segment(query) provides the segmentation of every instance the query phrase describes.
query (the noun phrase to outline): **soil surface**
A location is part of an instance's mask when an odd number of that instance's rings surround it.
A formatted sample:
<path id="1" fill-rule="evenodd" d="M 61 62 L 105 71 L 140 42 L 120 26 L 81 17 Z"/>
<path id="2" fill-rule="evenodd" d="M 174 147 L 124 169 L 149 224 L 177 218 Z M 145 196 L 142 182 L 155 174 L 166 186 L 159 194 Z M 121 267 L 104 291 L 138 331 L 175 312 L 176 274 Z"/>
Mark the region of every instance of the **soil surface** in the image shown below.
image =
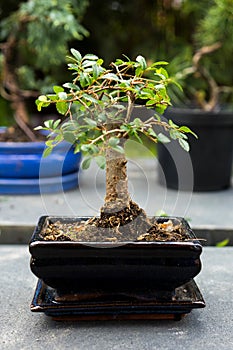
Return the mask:
<path id="1" fill-rule="evenodd" d="M 186 234 L 185 229 L 180 222 L 174 222 L 168 219 L 161 222 L 154 218 L 148 218 L 143 210 L 131 201 L 130 206 L 116 213 L 109 213 L 101 212 L 100 218 L 94 217 L 86 221 L 80 221 L 76 223 L 66 223 L 58 221 L 48 224 L 42 231 L 41 235 L 44 240 L 61 241 L 98 242 L 111 242 L 134 241 L 181 241 L 190 240 L 190 236 Z"/>
<path id="2" fill-rule="evenodd" d="M 0 132 L 0 142 L 31 142 L 31 141 L 27 135 L 17 126 L 10 126 L 12 127 L 8 127 L 4 132 Z M 45 136 L 33 130 L 32 131 L 33 133 L 36 137 L 37 141 L 43 141 L 46 139 Z"/>

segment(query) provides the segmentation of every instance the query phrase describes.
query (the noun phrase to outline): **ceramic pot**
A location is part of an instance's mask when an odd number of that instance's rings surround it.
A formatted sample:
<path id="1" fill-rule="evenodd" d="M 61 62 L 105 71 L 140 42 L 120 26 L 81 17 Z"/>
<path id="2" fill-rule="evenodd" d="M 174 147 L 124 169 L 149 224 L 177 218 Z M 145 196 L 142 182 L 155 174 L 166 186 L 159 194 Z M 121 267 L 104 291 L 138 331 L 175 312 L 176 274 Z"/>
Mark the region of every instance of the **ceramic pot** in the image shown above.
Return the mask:
<path id="1" fill-rule="evenodd" d="M 160 183 L 170 188 L 175 189 L 192 191 L 212 191 L 225 189 L 231 186 L 233 150 L 233 113 L 229 111 L 215 112 L 207 112 L 195 109 L 190 109 L 168 108 L 165 114 L 165 118 L 172 119 L 175 124 L 187 126 L 198 135 L 198 140 L 192 136 L 189 136 L 190 152 L 185 152 L 179 145 L 177 141 L 172 141 L 166 145 L 158 144 L 158 158 L 160 165 L 158 178 Z"/>
<path id="2" fill-rule="evenodd" d="M 73 223 L 82 220 L 86 220 L 89 218 L 65 218 L 44 216 L 40 218 L 30 242 L 29 247 L 31 255 L 31 269 L 34 274 L 47 285 L 55 289 L 59 295 L 75 293 L 81 290 L 102 290 L 111 291 L 132 290 L 136 288 L 153 289 L 159 297 L 171 297 L 175 289 L 180 286 L 193 279 L 201 271 L 201 265 L 200 256 L 202 251 L 202 247 L 187 223 L 184 219 L 178 218 L 156 218 L 160 223 L 171 219 L 174 223 L 181 222 L 183 228 L 189 236 L 190 240 L 182 242 L 144 242 L 140 241 L 115 243 L 109 242 L 91 242 L 57 241 L 44 241 L 40 234 L 44 227 L 50 223 L 58 220 L 65 223 Z"/>
<path id="3" fill-rule="evenodd" d="M 58 192 L 71 189 L 77 187 L 78 183 L 78 174 L 81 158 L 81 153 L 74 154 L 72 145 L 66 142 L 63 142 L 56 147 L 48 157 L 43 158 L 42 156 L 45 146 L 45 142 L 0 142 L 0 194 L 30 194 Z"/>

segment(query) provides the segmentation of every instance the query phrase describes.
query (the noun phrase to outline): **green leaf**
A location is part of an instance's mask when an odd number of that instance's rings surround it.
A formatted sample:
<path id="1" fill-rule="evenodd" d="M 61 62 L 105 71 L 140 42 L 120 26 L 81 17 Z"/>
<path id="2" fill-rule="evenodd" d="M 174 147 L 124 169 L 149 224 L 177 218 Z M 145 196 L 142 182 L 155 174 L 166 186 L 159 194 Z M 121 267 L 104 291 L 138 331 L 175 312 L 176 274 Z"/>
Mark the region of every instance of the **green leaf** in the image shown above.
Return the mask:
<path id="1" fill-rule="evenodd" d="M 85 122 L 90 126 L 92 127 L 96 127 L 97 126 L 97 122 L 94 120 L 90 118 L 84 118 Z"/>
<path id="2" fill-rule="evenodd" d="M 86 68 L 91 67 L 95 65 L 95 61 L 89 60 L 85 60 L 82 65 L 85 69 Z"/>
<path id="3" fill-rule="evenodd" d="M 169 215 L 164 211 L 161 209 L 160 209 L 156 211 L 155 216 L 166 217 Z"/>
<path id="4" fill-rule="evenodd" d="M 147 64 L 145 58 L 143 56 L 139 55 L 140 56 L 137 56 L 136 60 L 140 65 L 143 70 L 145 70 L 147 68 Z"/>
<path id="5" fill-rule="evenodd" d="M 68 103 L 64 102 L 57 102 L 56 104 L 56 108 L 59 113 L 64 115 L 64 113 L 65 115 L 67 111 L 69 107 L 68 108 Z"/>
<path id="6" fill-rule="evenodd" d="M 53 86 L 53 89 L 56 94 L 60 94 L 59 93 L 64 91 L 64 88 L 60 86 Z"/>
<path id="7" fill-rule="evenodd" d="M 157 135 L 152 128 L 150 128 L 147 130 L 149 135 L 156 138 L 157 136 Z"/>
<path id="8" fill-rule="evenodd" d="M 86 54 L 83 58 L 83 59 L 88 60 L 94 60 L 95 61 L 99 59 L 98 56 L 97 56 L 93 54 Z"/>
<path id="9" fill-rule="evenodd" d="M 88 144 L 84 144 L 82 145 L 81 146 L 81 151 L 84 152 L 89 152 L 89 145 Z"/>
<path id="10" fill-rule="evenodd" d="M 59 99 L 64 100 L 68 99 L 67 98 L 67 93 L 65 92 L 59 92 L 58 95 Z"/>
<path id="11" fill-rule="evenodd" d="M 169 143 L 170 141 L 170 139 L 162 133 L 159 133 L 157 136 L 158 141 L 162 143 Z"/>
<path id="12" fill-rule="evenodd" d="M 105 79 L 117 81 L 121 81 L 120 80 L 116 74 L 112 73 L 108 73 L 104 75 L 103 78 Z"/>
<path id="13" fill-rule="evenodd" d="M 53 149 L 53 147 L 49 147 L 45 148 L 45 150 L 43 152 L 43 156 L 44 158 L 50 155 Z"/>
<path id="14" fill-rule="evenodd" d="M 124 154 L 125 153 L 124 148 L 118 145 L 112 148 L 114 149 L 114 150 L 120 153 Z"/>
<path id="15" fill-rule="evenodd" d="M 71 83 L 66 83 L 62 85 L 65 86 L 63 87 L 70 89 L 78 91 L 80 90 L 79 86 L 76 85 Z"/>
<path id="16" fill-rule="evenodd" d="M 185 126 L 181 126 L 178 130 L 186 133 L 191 133 L 195 138 L 199 138 L 198 137 L 189 127 Z"/>
<path id="17" fill-rule="evenodd" d="M 84 159 L 82 163 L 82 169 L 86 170 L 87 169 L 90 167 L 91 162 L 92 158 L 90 157 L 88 157 Z"/>
<path id="18" fill-rule="evenodd" d="M 190 148 L 189 144 L 186 140 L 179 138 L 178 143 L 179 141 L 180 146 L 187 152 L 189 152 Z"/>
<path id="19" fill-rule="evenodd" d="M 174 128 L 179 128 L 178 124 L 177 126 L 170 118 L 169 123 L 169 125 Z"/>
<path id="20" fill-rule="evenodd" d="M 110 147 L 111 147 L 115 148 L 119 143 L 119 139 L 115 137 L 111 137 L 108 142 Z"/>
<path id="21" fill-rule="evenodd" d="M 72 50 L 70 50 L 72 54 L 79 63 L 82 59 L 82 56 L 80 52 L 72 48 L 70 49 Z"/>
<path id="22" fill-rule="evenodd" d="M 99 77 L 103 70 L 103 68 L 96 64 L 95 65 L 94 64 L 92 68 L 93 70 L 93 75 L 94 79 L 97 79 Z"/>
<path id="23" fill-rule="evenodd" d="M 86 100 L 96 104 L 98 104 L 98 100 L 93 97 L 92 96 L 87 94 L 83 94 L 83 96 Z"/>
<path id="24" fill-rule="evenodd" d="M 104 169 L 106 165 L 106 161 L 104 156 L 98 156 L 94 158 L 96 159 L 95 160 L 98 166 L 102 169 Z"/>
<path id="25" fill-rule="evenodd" d="M 48 100 L 47 96 L 43 95 L 42 95 L 38 97 L 38 101 L 43 102 L 48 102 Z"/>
<path id="26" fill-rule="evenodd" d="M 64 139 L 64 140 L 72 144 L 76 141 L 76 138 L 74 134 L 70 131 L 66 131 L 63 133 Z"/>
<path id="27" fill-rule="evenodd" d="M 224 239 L 224 240 L 217 243 L 216 246 L 217 247 L 223 247 L 227 246 L 230 240 L 227 238 L 228 239 Z"/>
<path id="28" fill-rule="evenodd" d="M 60 123 L 61 121 L 61 119 L 57 119 L 59 120 L 54 121 L 53 125 L 53 129 L 56 129 Z"/>
<path id="29" fill-rule="evenodd" d="M 53 127 L 53 120 L 48 120 L 44 122 L 45 127 L 50 129 L 51 128 Z"/>
<path id="30" fill-rule="evenodd" d="M 179 131 L 172 129 L 169 131 L 170 137 L 174 140 L 175 140 L 181 137 L 181 135 Z"/>
<path id="31" fill-rule="evenodd" d="M 136 76 L 139 77 L 142 75 L 143 71 L 142 67 L 140 66 L 136 68 L 135 73 Z"/>
<path id="32" fill-rule="evenodd" d="M 153 67 L 154 67 L 162 65 L 168 65 L 169 63 L 165 61 L 159 61 L 154 63 L 150 66 Z"/>

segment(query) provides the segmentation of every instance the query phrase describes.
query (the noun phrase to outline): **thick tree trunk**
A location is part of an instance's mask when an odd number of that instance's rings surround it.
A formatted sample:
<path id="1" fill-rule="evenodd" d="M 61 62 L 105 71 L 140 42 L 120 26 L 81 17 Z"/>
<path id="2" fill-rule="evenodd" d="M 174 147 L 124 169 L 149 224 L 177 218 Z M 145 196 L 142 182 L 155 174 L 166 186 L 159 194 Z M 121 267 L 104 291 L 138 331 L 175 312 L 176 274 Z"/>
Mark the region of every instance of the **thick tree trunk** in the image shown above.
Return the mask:
<path id="1" fill-rule="evenodd" d="M 101 211 L 107 213 L 115 213 L 129 206 L 131 200 L 129 194 L 128 189 L 127 166 L 127 161 L 124 153 L 121 153 L 108 146 L 108 140 L 106 140 L 106 188 L 106 192 L 105 203 Z M 120 127 L 120 123 L 118 122 L 109 121 L 106 127 L 108 131 L 116 129 Z M 125 143 L 126 139 L 121 139 L 120 144 L 123 148 Z M 109 137 L 115 136 L 112 133 Z"/>
<path id="2" fill-rule="evenodd" d="M 124 154 L 122 154 L 114 150 L 115 149 L 108 148 L 106 152 L 106 190 L 105 205 L 105 209 L 112 211 L 118 211 L 126 207 L 128 207 L 131 199 L 130 198 L 128 190 L 127 165 L 127 161 Z"/>

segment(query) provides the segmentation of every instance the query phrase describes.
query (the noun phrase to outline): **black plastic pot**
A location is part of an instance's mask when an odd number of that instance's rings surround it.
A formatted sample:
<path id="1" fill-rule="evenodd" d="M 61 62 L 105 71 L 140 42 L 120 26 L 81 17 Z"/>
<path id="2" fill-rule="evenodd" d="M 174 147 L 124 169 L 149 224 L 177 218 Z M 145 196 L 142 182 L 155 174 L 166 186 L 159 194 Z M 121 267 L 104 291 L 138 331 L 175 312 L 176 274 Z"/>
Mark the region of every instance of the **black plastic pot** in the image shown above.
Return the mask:
<path id="1" fill-rule="evenodd" d="M 174 289 L 192 280 L 201 271 L 201 265 L 200 256 L 202 251 L 202 247 L 187 223 L 184 219 L 178 218 L 157 218 L 161 223 L 170 219 L 176 222 L 181 222 L 184 230 L 188 233 L 190 240 L 182 242 L 122 242 L 118 243 L 106 242 L 87 242 L 83 243 L 70 241 L 44 241 L 40 235 L 42 229 L 49 223 L 59 220 L 60 222 L 71 223 L 89 218 L 63 218 L 43 216 L 40 219 L 31 239 L 29 246 L 31 257 L 31 269 L 34 274 L 48 286 L 54 288 L 59 295 L 75 293 L 81 290 L 100 290 L 117 292 L 143 288 L 147 290 L 152 289 L 156 292 L 159 297 L 171 297 L 174 293 Z"/>
<path id="2" fill-rule="evenodd" d="M 224 112 L 206 112 L 194 109 L 187 109 L 169 108 L 165 114 L 165 118 L 171 119 L 179 125 L 185 125 L 189 127 L 199 136 L 196 140 L 193 136 L 189 136 L 190 152 L 186 152 L 179 146 L 177 141 L 173 141 L 165 145 L 160 143 L 158 146 L 158 157 L 160 165 L 159 174 L 159 182 L 169 188 L 183 190 L 208 191 L 219 190 L 229 188 L 231 184 L 233 149 L 233 113 L 228 111 Z"/>

